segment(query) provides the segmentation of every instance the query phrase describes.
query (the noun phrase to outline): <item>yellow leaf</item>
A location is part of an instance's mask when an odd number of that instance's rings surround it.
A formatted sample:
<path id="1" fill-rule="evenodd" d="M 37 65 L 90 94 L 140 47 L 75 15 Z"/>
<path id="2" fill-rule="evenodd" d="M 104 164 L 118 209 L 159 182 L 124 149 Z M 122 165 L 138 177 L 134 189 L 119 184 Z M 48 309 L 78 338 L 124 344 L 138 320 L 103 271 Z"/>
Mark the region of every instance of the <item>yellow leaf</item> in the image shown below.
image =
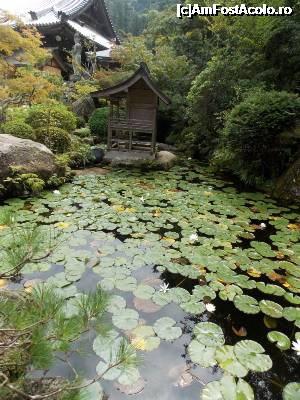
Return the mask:
<path id="1" fill-rule="evenodd" d="M 290 288 L 291 286 L 288 282 L 284 282 L 286 283 L 283 283 L 283 286 L 287 288 Z"/>
<path id="2" fill-rule="evenodd" d="M 252 276 L 253 277 L 259 277 L 261 276 L 261 272 L 253 268 L 251 268 L 247 270 L 248 275 Z"/>
<path id="3" fill-rule="evenodd" d="M 6 225 L 0 225 L 0 231 L 8 228 L 8 226 Z"/>
<path id="4" fill-rule="evenodd" d="M 64 222 L 59 222 L 55 224 L 56 227 L 60 229 L 67 229 L 70 225 L 70 223 Z"/>
<path id="5" fill-rule="evenodd" d="M 5 288 L 7 285 L 7 280 L 3 279 L 0 279 L 0 289 L 3 288 Z"/>
<path id="6" fill-rule="evenodd" d="M 163 237 L 162 240 L 167 241 L 169 243 L 174 243 L 175 241 L 175 239 L 170 237 Z"/>
<path id="7" fill-rule="evenodd" d="M 136 338 L 133 338 L 131 342 L 134 348 L 138 350 L 145 350 L 146 348 L 146 340 L 145 342 L 144 338 L 134 337 Z"/>
<path id="8" fill-rule="evenodd" d="M 33 287 L 29 286 L 31 287 L 28 287 L 24 289 L 26 293 L 32 293 L 33 289 Z"/>
<path id="9" fill-rule="evenodd" d="M 161 213 L 160 209 L 157 209 L 153 211 L 152 215 L 155 217 L 159 217 L 161 214 Z"/>
<path id="10" fill-rule="evenodd" d="M 120 213 L 125 211 L 125 207 L 121 205 L 115 205 L 114 204 L 113 209 L 119 213 Z"/>
<path id="11" fill-rule="evenodd" d="M 125 212 L 132 213 L 136 212 L 136 209 L 134 208 L 127 208 L 126 207 Z"/>
<path id="12" fill-rule="evenodd" d="M 291 230 L 299 231 L 300 229 L 300 224 L 288 224 L 288 228 Z"/>
<path id="13" fill-rule="evenodd" d="M 206 196 L 211 196 L 212 194 L 212 192 L 205 191 L 204 194 Z"/>

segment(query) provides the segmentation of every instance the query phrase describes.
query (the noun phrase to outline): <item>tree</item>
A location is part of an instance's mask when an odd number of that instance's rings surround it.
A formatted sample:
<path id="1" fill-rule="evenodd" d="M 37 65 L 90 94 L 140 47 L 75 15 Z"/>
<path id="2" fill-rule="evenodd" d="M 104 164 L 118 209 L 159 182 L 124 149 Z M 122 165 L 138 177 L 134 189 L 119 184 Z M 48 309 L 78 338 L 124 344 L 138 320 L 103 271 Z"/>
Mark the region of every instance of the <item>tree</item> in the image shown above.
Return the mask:
<path id="1" fill-rule="evenodd" d="M 43 66 L 50 55 L 42 46 L 41 36 L 36 29 L 25 27 L 20 21 L 5 13 L 0 13 L 0 100 L 2 105 L 14 103 L 18 99 L 20 104 L 25 103 L 30 104 L 44 102 L 52 98 L 59 98 L 62 92 L 61 79 L 40 70 L 40 67 Z M 20 68 L 16 68 L 10 61 L 10 56 L 20 62 L 24 62 L 24 67 Z M 14 28 L 11 26 L 14 21 Z"/>

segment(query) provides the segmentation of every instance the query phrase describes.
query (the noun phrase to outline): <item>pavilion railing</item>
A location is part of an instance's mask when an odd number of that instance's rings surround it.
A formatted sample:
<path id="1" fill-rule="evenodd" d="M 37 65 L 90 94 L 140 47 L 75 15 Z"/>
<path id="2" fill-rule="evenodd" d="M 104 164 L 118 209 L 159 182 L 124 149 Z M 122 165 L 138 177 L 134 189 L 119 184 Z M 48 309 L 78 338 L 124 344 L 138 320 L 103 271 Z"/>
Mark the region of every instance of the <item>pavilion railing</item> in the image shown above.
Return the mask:
<path id="1" fill-rule="evenodd" d="M 127 151 L 134 150 L 139 150 L 150 151 L 154 153 L 155 149 L 155 127 L 152 121 L 132 119 L 120 118 L 111 118 L 110 116 L 109 121 L 108 144 L 108 149 L 115 149 Z"/>

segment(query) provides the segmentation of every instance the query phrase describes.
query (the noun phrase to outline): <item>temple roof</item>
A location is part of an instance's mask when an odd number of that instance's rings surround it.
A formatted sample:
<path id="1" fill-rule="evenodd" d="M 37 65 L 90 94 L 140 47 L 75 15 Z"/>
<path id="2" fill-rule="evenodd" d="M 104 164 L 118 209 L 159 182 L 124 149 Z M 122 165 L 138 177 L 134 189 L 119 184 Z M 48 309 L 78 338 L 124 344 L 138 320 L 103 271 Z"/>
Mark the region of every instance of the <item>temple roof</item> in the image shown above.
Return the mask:
<path id="1" fill-rule="evenodd" d="M 158 97 L 162 101 L 166 104 L 170 104 L 171 100 L 162 92 L 159 89 L 156 84 L 152 79 L 150 75 L 149 69 L 145 63 L 141 63 L 140 68 L 129 78 L 127 80 L 109 88 L 90 93 L 93 98 L 106 98 L 117 94 L 126 93 L 128 89 L 140 80 L 144 80 L 147 85 Z"/>
<path id="2" fill-rule="evenodd" d="M 30 17 L 26 20 L 26 24 L 40 28 L 64 24 L 66 24 L 86 38 L 91 40 L 105 48 L 110 49 L 114 43 L 118 43 L 119 41 L 111 20 L 104 0 L 43 0 L 36 10 L 29 11 Z M 101 21 L 107 28 L 110 33 L 111 38 L 108 38 L 99 32 L 99 30 L 84 23 L 80 23 L 76 18 L 93 6 L 97 6 L 96 10 L 100 10 L 101 14 Z M 95 14 L 96 19 L 100 17 Z"/>

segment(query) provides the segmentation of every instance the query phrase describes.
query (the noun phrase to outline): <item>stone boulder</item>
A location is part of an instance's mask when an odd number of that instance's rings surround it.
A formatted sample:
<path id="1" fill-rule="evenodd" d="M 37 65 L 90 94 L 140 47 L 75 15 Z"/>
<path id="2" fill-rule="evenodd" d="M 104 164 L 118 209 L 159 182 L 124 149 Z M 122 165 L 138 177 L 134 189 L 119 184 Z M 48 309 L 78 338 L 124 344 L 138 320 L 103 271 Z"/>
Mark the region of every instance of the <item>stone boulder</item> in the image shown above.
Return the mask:
<path id="1" fill-rule="evenodd" d="M 176 155 L 168 151 L 159 151 L 157 154 L 155 162 L 158 166 L 165 170 L 167 170 L 171 168 L 175 163 L 177 159 Z"/>
<path id="2" fill-rule="evenodd" d="M 0 182 L 4 179 L 11 175 L 11 167 L 18 167 L 20 173 L 33 173 L 46 180 L 50 178 L 54 174 L 61 175 L 62 171 L 60 169 L 55 163 L 55 156 L 47 147 L 42 144 L 26 139 L 22 139 L 6 134 L 0 134 Z"/>
<path id="3" fill-rule="evenodd" d="M 80 99 L 76 101 L 71 104 L 71 109 L 77 116 L 85 121 L 87 121 L 95 109 L 95 106 L 93 101 L 91 97 L 85 97 L 87 98 Z"/>
<path id="4" fill-rule="evenodd" d="M 300 203 L 300 156 L 287 170 L 283 175 L 279 178 L 274 191 L 273 194 L 274 197 L 280 200 L 287 202 L 295 203 L 296 202 Z"/>

